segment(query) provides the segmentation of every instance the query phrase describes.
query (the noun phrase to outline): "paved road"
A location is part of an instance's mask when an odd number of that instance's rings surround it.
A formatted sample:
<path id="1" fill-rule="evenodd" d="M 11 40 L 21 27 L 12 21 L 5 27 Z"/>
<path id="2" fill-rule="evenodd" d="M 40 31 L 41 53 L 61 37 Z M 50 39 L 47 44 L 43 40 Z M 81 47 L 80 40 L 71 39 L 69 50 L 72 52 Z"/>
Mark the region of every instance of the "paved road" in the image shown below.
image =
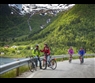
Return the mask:
<path id="1" fill-rule="evenodd" d="M 25 75 L 27 75 L 26 78 L 95 78 L 95 58 L 91 58 L 87 59 L 83 59 L 85 60 L 84 63 L 85 64 L 80 64 L 79 59 L 73 60 L 72 63 L 70 63 L 67 61 L 58 62 L 56 70 L 53 70 L 49 68 L 46 70 L 39 70 L 33 73 L 29 72 Z M 17 77 L 19 78 L 22 76 Z"/>

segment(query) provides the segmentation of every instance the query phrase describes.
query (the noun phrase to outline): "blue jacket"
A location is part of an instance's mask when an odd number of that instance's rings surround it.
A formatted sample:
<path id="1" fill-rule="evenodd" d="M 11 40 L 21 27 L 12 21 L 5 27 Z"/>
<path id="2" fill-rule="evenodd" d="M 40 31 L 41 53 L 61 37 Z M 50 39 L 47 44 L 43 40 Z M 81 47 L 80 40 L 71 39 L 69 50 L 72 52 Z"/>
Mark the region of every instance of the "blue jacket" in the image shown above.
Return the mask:
<path id="1" fill-rule="evenodd" d="M 83 56 L 85 53 L 85 51 L 83 50 L 79 50 L 78 53 L 79 55 Z"/>

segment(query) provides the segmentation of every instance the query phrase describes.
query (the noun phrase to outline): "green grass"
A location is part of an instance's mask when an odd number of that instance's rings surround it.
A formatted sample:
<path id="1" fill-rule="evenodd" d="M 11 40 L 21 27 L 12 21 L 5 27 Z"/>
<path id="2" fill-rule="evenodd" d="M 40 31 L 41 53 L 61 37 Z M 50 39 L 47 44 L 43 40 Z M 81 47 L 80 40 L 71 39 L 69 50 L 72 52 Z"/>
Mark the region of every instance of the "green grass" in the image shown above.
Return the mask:
<path id="1" fill-rule="evenodd" d="M 65 61 L 70 59 L 67 57 L 63 58 L 59 58 L 55 60 L 59 61 Z M 87 58 L 95 58 L 95 55 L 91 56 L 84 56 L 85 60 Z M 75 56 L 74 55 L 73 60 L 78 59 L 79 59 L 79 56 Z"/>
<path id="2" fill-rule="evenodd" d="M 23 73 L 27 71 L 29 71 L 29 69 L 27 65 L 25 66 L 23 66 L 19 67 L 19 73 L 16 72 L 18 71 L 17 68 L 9 71 L 1 75 L 0 74 L 0 78 L 14 78 L 18 76 L 16 75 L 21 75 Z"/>

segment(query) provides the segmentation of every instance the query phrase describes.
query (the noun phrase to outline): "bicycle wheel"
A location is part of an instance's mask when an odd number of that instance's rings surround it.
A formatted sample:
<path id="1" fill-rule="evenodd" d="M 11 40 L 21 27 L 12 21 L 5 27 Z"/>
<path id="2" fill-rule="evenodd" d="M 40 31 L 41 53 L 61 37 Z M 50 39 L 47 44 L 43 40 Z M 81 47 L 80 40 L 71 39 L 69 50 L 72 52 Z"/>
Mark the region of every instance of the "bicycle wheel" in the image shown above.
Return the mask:
<path id="1" fill-rule="evenodd" d="M 54 71 L 56 69 L 57 65 L 57 63 L 55 59 L 51 59 L 50 62 L 50 66 Z"/>
<path id="2" fill-rule="evenodd" d="M 82 64 L 82 56 L 80 56 L 80 64 Z"/>
<path id="3" fill-rule="evenodd" d="M 72 59 L 70 57 L 69 62 L 70 64 L 72 60 Z"/>
<path id="4" fill-rule="evenodd" d="M 47 64 L 45 59 L 42 59 L 41 62 L 42 69 L 45 70 L 47 68 Z"/>
<path id="5" fill-rule="evenodd" d="M 84 59 L 82 55 L 81 59 L 82 57 L 81 62 L 82 63 L 84 63 Z"/>
<path id="6" fill-rule="evenodd" d="M 30 61 L 28 61 L 28 66 L 30 71 L 33 72 L 34 72 L 35 68 L 33 63 L 30 59 Z"/>

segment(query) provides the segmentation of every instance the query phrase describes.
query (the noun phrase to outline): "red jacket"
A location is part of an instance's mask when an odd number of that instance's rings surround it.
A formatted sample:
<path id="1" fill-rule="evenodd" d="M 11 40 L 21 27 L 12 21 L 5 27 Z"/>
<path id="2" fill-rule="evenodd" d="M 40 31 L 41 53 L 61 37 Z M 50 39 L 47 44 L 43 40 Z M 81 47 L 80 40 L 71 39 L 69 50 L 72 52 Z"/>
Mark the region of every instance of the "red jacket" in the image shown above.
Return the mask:
<path id="1" fill-rule="evenodd" d="M 49 47 L 47 48 L 48 47 L 44 47 L 44 49 L 39 51 L 44 52 L 44 54 L 50 55 L 50 51 Z"/>

